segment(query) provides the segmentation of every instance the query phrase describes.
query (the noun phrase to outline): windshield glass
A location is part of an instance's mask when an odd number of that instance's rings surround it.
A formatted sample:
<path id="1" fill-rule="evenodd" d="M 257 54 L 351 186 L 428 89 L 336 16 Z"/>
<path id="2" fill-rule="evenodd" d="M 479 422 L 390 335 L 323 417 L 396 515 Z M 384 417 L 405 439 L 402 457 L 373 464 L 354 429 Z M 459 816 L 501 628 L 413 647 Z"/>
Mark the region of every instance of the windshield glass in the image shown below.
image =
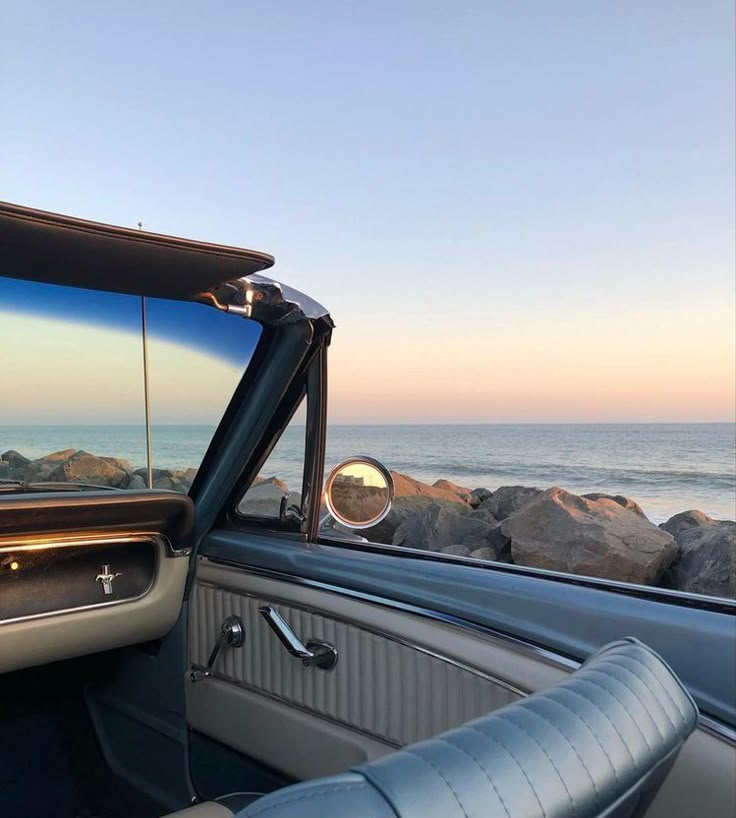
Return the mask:
<path id="1" fill-rule="evenodd" d="M 147 466 L 141 298 L 0 278 L 0 337 L 3 381 L 0 402 L 0 480 L 5 487 L 20 483 L 87 483 L 125 489 L 147 488 Z M 229 401 L 251 359 L 261 333 L 260 324 L 201 304 L 146 298 L 146 316 L 153 487 L 187 491 Z"/>

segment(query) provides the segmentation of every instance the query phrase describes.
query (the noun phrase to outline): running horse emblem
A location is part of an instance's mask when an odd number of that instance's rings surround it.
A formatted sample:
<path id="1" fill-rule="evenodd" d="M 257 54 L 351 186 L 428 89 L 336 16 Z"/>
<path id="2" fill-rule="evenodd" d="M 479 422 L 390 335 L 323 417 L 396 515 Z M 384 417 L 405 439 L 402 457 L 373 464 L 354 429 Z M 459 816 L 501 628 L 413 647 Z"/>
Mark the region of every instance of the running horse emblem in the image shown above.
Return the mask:
<path id="1" fill-rule="evenodd" d="M 123 572 L 112 573 L 110 565 L 106 564 L 102 566 L 102 572 L 98 574 L 95 580 L 97 582 L 101 582 L 104 595 L 110 595 L 113 593 L 112 583 L 115 578 L 121 576 Z"/>

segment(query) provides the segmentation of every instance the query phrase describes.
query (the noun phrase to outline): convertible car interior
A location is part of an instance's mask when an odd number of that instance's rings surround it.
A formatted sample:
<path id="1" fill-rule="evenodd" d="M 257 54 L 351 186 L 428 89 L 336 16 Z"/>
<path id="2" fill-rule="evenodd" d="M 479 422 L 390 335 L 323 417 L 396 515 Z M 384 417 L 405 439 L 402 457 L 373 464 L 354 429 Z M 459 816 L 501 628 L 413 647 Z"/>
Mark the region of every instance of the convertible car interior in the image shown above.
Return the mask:
<path id="1" fill-rule="evenodd" d="M 320 303 L 262 274 L 275 261 L 267 254 L 100 224 L 0 203 L 0 294 L 20 322 L 42 314 L 50 327 L 95 325 L 119 346 L 134 338 L 136 367 L 140 365 L 147 465 L 136 471 L 117 458 L 70 449 L 31 459 L 9 450 L 0 459 L 0 814 L 5 818 L 312 818 L 731 818 L 736 812 L 736 611 L 729 601 L 572 577 L 374 544 L 367 530 L 391 512 L 392 474 L 371 457 L 351 457 L 325 476 L 327 362 L 334 321 Z M 233 387 L 222 401 L 196 475 L 157 466 L 155 402 L 148 399 L 158 360 L 174 361 L 173 339 L 184 339 L 186 377 L 180 400 L 212 404 L 212 390 L 228 376 Z M 297 493 L 268 477 L 267 464 L 294 421 L 303 450 Z M 153 322 L 160 315 L 169 329 L 159 359 L 146 345 L 158 338 Z M 13 365 L 15 338 L 3 339 L 4 365 Z M 136 336 L 119 323 L 130 305 Z M 57 336 L 47 335 L 49 355 L 64 346 Z M 85 377 L 84 361 L 76 360 L 74 377 Z M 198 371 L 200 336 L 208 351 Z M 92 392 L 100 391 L 101 375 L 90 378 Z"/>

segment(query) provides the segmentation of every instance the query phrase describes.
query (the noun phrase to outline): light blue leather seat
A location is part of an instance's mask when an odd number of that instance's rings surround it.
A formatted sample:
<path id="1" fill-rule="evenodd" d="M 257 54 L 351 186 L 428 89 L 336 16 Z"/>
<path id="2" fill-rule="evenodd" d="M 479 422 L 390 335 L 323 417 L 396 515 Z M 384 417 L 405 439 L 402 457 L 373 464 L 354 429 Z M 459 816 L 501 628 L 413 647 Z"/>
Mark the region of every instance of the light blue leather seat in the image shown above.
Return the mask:
<path id="1" fill-rule="evenodd" d="M 684 742 L 695 727 L 698 714 L 693 700 L 665 662 L 648 647 L 631 638 L 605 646 L 564 682 L 460 727 L 339 775 L 295 785 L 263 797 L 238 813 L 238 818 L 637 818 L 644 814 Z"/>

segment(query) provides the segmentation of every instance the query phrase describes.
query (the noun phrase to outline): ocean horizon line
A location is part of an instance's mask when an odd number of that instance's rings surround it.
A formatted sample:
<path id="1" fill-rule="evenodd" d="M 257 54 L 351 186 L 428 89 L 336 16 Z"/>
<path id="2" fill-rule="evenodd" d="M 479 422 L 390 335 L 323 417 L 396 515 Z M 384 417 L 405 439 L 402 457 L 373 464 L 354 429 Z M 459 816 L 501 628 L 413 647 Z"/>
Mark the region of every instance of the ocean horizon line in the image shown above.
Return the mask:
<path id="1" fill-rule="evenodd" d="M 710 420 L 650 421 L 523 421 L 471 421 L 433 422 L 429 421 L 413 422 L 387 422 L 383 423 L 347 422 L 328 422 L 328 427 L 339 427 L 343 428 L 356 427 L 452 427 L 557 426 L 720 426 L 736 425 L 736 419 L 714 421 Z M 30 429 L 59 428 L 140 428 L 146 425 L 142 423 L 0 423 L 0 428 L 26 428 Z M 152 423 L 152 428 L 179 428 L 188 427 L 211 428 L 217 424 L 200 422 L 184 423 L 165 423 Z M 293 422 L 291 426 L 303 428 L 307 424 Z"/>

